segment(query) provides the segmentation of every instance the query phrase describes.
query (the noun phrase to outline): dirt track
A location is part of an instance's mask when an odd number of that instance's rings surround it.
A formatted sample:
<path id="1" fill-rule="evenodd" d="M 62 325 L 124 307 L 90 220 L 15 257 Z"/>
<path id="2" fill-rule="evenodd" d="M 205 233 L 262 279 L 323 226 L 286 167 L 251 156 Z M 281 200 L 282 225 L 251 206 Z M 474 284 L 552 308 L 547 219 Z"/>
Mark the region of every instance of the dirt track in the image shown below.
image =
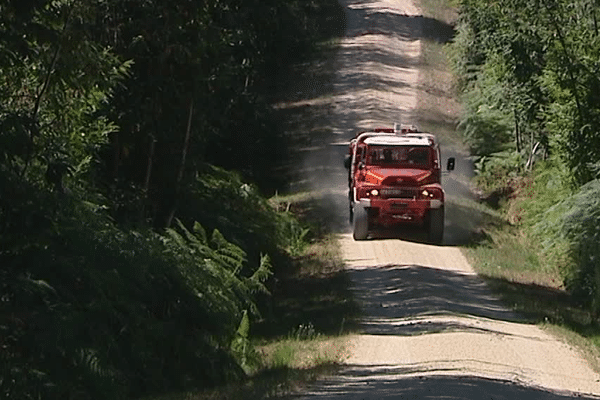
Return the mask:
<path id="1" fill-rule="evenodd" d="M 339 240 L 356 295 L 364 310 L 363 334 L 351 337 L 349 346 L 351 353 L 340 375 L 322 380 L 298 397 L 309 399 L 400 399 L 404 398 L 491 399 L 562 399 L 576 395 L 589 398 L 600 398 L 600 378 L 574 350 L 535 326 L 527 324 L 501 304 L 474 273 L 458 247 L 452 246 L 465 242 L 478 216 L 464 204 L 469 200 L 468 180 L 470 168 L 463 150 L 446 146 L 445 156 L 457 155 L 459 169 L 451 176 L 445 177 L 444 186 L 449 195 L 444 247 L 427 245 L 420 234 L 407 232 L 401 239 L 381 237 L 361 242 L 352 241 L 346 221 L 345 172 L 341 167 L 341 152 L 327 142 L 347 141 L 355 130 L 381 125 L 389 126 L 394 121 L 410 122 L 419 121 L 417 102 L 425 95 L 419 81 L 421 43 L 428 38 L 423 29 L 424 23 L 434 27 L 437 22 L 423 18 L 412 0 L 340 0 L 347 11 L 347 33 L 331 65 L 323 67 L 334 69 L 333 83 L 326 88 L 307 90 L 299 101 L 281 107 L 307 107 L 307 114 L 317 119 L 310 128 L 323 133 L 310 141 L 302 154 L 306 176 L 318 176 L 322 179 L 307 184 L 336 188 L 329 193 L 328 201 L 332 211 L 332 224 L 340 233 Z"/>

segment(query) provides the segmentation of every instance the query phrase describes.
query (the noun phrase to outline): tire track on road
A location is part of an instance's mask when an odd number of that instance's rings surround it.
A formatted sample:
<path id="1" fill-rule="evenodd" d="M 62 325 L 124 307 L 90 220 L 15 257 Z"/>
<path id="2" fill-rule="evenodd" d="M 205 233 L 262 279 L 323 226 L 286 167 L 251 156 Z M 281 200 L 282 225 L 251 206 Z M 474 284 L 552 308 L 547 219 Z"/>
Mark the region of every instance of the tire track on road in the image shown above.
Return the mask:
<path id="1" fill-rule="evenodd" d="M 407 233 L 402 240 L 382 237 L 356 243 L 347 232 L 339 235 L 339 242 L 356 297 L 363 309 L 364 317 L 361 322 L 364 333 L 349 338 L 350 355 L 339 375 L 321 380 L 302 395 L 293 396 L 308 399 L 397 399 L 404 398 L 491 399 L 561 399 L 573 397 L 600 398 L 600 379 L 575 350 L 505 308 L 475 273 L 457 247 L 427 245 L 415 234 Z M 334 64 L 337 69 L 333 90 L 326 99 L 332 105 L 328 116 L 332 142 L 346 140 L 357 130 L 401 121 L 408 124 L 417 114 L 418 80 L 423 18 L 413 0 L 339 0 L 347 11 L 347 35 L 341 42 Z M 313 155 L 308 164 L 320 163 L 325 166 L 315 185 L 325 187 L 321 180 L 336 183 L 329 200 L 337 207 L 331 213 L 337 227 L 346 217 L 344 172 L 338 150 L 330 149 Z M 467 184 L 469 171 L 465 170 L 462 174 L 446 181 L 444 186 L 451 187 L 456 199 L 470 195 Z M 469 230 L 460 231 L 461 220 L 448 222 L 450 234 L 445 243 L 461 243 L 461 238 L 452 235 L 452 227 L 458 235 L 470 234 Z M 475 217 L 465 212 L 456 214 L 458 219 Z M 340 164 L 322 164 L 327 160 L 336 162 Z"/>

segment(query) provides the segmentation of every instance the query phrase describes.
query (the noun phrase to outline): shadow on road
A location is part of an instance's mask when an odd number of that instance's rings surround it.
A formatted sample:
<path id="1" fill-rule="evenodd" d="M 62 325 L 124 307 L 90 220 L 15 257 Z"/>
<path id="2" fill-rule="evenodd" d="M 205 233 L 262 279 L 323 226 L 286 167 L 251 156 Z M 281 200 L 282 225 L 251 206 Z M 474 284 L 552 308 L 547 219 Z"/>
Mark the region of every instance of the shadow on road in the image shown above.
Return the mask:
<path id="1" fill-rule="evenodd" d="M 395 49 L 394 41 L 411 42 L 418 40 L 430 40 L 445 43 L 454 36 L 454 27 L 433 18 L 395 14 L 379 7 L 372 1 L 353 0 L 340 2 L 344 7 L 353 9 L 348 15 L 347 28 L 344 44 L 335 49 L 325 50 L 318 60 L 298 66 L 279 79 L 278 92 L 286 95 L 270 99 L 275 105 L 275 114 L 282 131 L 286 132 L 289 148 L 294 150 L 285 156 L 286 162 L 278 168 L 284 180 L 290 182 L 284 191 L 311 190 L 338 187 L 344 172 L 340 170 L 344 152 L 330 146 L 331 142 L 349 141 L 356 133 L 363 121 L 371 121 L 375 124 L 390 124 L 401 119 L 407 121 L 411 119 L 412 107 L 402 102 L 414 88 L 415 82 L 398 79 L 406 70 L 416 71 L 420 60 Z"/>
<path id="2" fill-rule="evenodd" d="M 347 34 L 348 38 L 368 34 L 378 34 L 390 36 L 396 36 L 406 40 L 430 40 L 441 43 L 446 43 L 452 40 L 455 34 L 455 30 L 453 26 L 439 20 L 419 15 L 407 15 L 396 13 L 386 9 L 369 7 L 369 3 L 375 3 L 368 1 L 362 2 L 352 1 L 353 17 L 362 21 L 359 26 L 349 27 Z"/>
<path id="3" fill-rule="evenodd" d="M 331 144 L 348 141 L 360 130 L 366 127 L 390 125 L 394 122 L 425 122 L 436 129 L 452 132 L 455 125 L 444 102 L 427 104 L 428 113 L 423 115 L 416 98 L 422 91 L 433 97 L 446 93 L 433 84 L 424 85 L 418 79 L 423 67 L 419 41 L 424 39 L 446 44 L 454 35 L 454 27 L 438 20 L 416 15 L 412 17 L 387 6 L 393 2 L 381 0 L 339 0 L 347 12 L 347 31 L 338 49 L 329 49 L 319 61 L 299 67 L 300 74 L 286 77 L 285 98 L 277 99 L 275 109 L 292 149 L 281 169 L 289 184 L 286 190 L 293 192 L 308 190 L 323 193 L 314 211 L 321 214 L 319 220 L 333 232 L 346 233 L 350 230 L 348 219 L 347 173 L 342 164 L 347 147 Z M 390 265 L 381 267 L 348 270 L 346 275 L 352 283 L 352 290 L 364 316 L 358 328 L 370 337 L 414 343 L 427 333 L 429 338 L 485 333 L 476 337 L 480 341 L 493 337 L 500 352 L 504 352 L 503 340 L 521 340 L 528 344 L 541 343 L 539 337 L 529 336 L 511 322 L 529 322 L 504 307 L 478 276 L 422 265 Z M 468 371 L 447 368 L 453 363 L 459 364 L 465 360 L 441 360 L 449 363 L 434 367 L 398 359 L 397 366 L 379 365 L 388 362 L 387 358 L 368 366 L 350 365 L 341 367 L 340 373 L 317 383 L 310 392 L 295 397 L 327 399 L 407 399 L 411 398 L 480 399 L 567 399 L 572 395 L 522 386 L 514 376 L 510 381 L 482 378 L 480 371 L 494 371 L 494 365 L 480 366 Z M 445 247 L 467 244 L 477 227 L 479 217 L 469 183 L 473 167 L 465 151 L 442 143 L 443 163 L 450 156 L 457 157 L 457 171 L 444 177 L 444 187 L 447 194 Z M 280 289 L 296 301 L 278 305 L 274 312 L 286 328 L 301 315 L 309 314 L 316 323 L 331 332 L 344 322 L 340 317 L 345 308 L 342 297 L 311 303 L 296 300 L 312 296 L 311 286 L 321 292 L 318 281 L 300 281 Z M 376 239 L 396 238 L 424 244 L 426 236 L 422 229 L 407 228 L 393 232 L 379 232 Z M 442 254 L 449 254 L 458 249 L 434 248 Z M 520 371 L 520 366 L 506 366 L 510 373 Z M 409 1 L 393 3 L 401 7 L 410 7 Z M 388 355 L 386 347 L 379 347 L 380 353 Z M 465 344 L 465 354 L 469 354 L 470 342 Z M 491 345 L 486 341 L 481 348 L 485 350 Z M 496 362 L 496 358 L 486 358 L 488 363 Z"/>
<path id="4" fill-rule="evenodd" d="M 421 372 L 419 367 L 412 367 L 400 368 L 392 366 L 380 365 L 376 366 L 349 366 L 344 368 L 334 377 L 327 378 L 318 389 L 301 396 L 286 397 L 289 399 L 299 398 L 306 399 L 317 398 L 321 400 L 348 398 L 365 400 L 402 399 L 489 400 L 556 400 L 571 399 L 575 396 L 571 393 L 551 391 L 519 384 L 510 381 L 469 376 L 443 376 L 443 370 L 440 375 L 420 376 L 405 376 L 409 374 Z M 590 397 L 583 395 L 577 395 L 581 399 L 598 399 L 598 397 Z"/>
<path id="5" fill-rule="evenodd" d="M 481 330 L 476 323 L 466 323 L 459 319 L 438 320 L 427 318 L 421 320 L 417 317 L 437 315 L 465 315 L 503 321 L 524 322 L 523 318 L 509 310 L 492 294 L 482 279 L 476 276 L 445 270 L 414 265 L 408 266 L 392 266 L 351 270 L 350 274 L 354 285 L 353 289 L 357 300 L 361 305 L 364 315 L 361 325 L 365 333 L 403 336 L 446 331 L 450 330 L 475 331 Z"/>

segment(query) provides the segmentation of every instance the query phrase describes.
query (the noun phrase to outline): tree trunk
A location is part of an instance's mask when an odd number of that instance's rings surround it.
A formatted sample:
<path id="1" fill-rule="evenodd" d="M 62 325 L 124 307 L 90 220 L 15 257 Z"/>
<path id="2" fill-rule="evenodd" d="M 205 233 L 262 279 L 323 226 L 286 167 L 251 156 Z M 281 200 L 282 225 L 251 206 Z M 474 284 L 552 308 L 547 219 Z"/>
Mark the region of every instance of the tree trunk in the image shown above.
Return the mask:
<path id="1" fill-rule="evenodd" d="M 194 103 L 193 99 L 191 99 L 189 108 L 186 132 L 182 149 L 178 173 L 175 183 L 174 197 L 165 221 L 164 227 L 167 228 L 171 226 L 177 207 L 178 200 L 181 190 L 181 184 L 184 175 L 187 156 L 189 148 Z"/>
<path id="2" fill-rule="evenodd" d="M 566 42 L 559 24 L 548 4 L 545 4 L 560 44 L 561 44 L 561 48 L 565 58 L 565 61 L 569 63 L 568 65 L 573 65 L 576 59 L 570 56 Z M 567 67 L 567 71 L 569 78 L 572 94 L 575 101 L 578 113 L 579 121 L 582 124 L 584 120 L 582 107 L 577 88 L 576 81 L 573 71 L 573 68 Z"/>
<path id="3" fill-rule="evenodd" d="M 540 142 L 536 142 L 534 146 L 533 145 L 525 167 L 527 171 L 529 171 L 533 169 L 533 166 L 535 158 L 535 154 L 537 151 L 541 143 Z"/>
<path id="4" fill-rule="evenodd" d="M 151 177 L 154 158 L 156 140 L 152 134 L 147 137 L 149 137 L 149 146 L 147 160 L 146 170 L 143 188 L 144 192 L 148 192 Z"/>
<path id="5" fill-rule="evenodd" d="M 595 32 L 595 36 L 598 36 L 599 31 L 597 17 L 596 13 L 596 9 L 598 5 L 598 1 L 592 1 L 591 7 L 591 11 L 593 20 L 594 30 Z"/>
<path id="6" fill-rule="evenodd" d="M 149 189 L 154 159 L 156 140 L 153 134 L 148 134 L 149 141 L 149 145 L 147 159 L 146 171 L 144 180 L 143 189 L 144 197 L 139 201 L 141 201 L 139 213 L 139 221 L 143 224 L 145 219 L 146 211 L 146 206 L 151 200 L 149 194 Z"/>

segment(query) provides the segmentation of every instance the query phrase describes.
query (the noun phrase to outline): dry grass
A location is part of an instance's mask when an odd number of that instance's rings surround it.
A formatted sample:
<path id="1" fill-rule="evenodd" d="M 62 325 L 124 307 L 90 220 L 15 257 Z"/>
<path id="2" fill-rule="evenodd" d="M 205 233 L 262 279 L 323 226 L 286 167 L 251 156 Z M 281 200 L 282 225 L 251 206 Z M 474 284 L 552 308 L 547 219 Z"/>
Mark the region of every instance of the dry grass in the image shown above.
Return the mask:
<path id="1" fill-rule="evenodd" d="M 347 341 L 347 336 L 335 337 L 327 337 L 320 335 L 313 338 L 297 338 L 292 334 L 289 338 L 258 347 L 268 368 L 272 369 L 279 368 L 309 369 L 317 367 L 324 364 L 338 364 L 343 362 L 348 356 Z"/>
<path id="2" fill-rule="evenodd" d="M 338 245 L 333 235 L 324 227 L 312 233 L 312 242 L 305 246 L 302 254 L 286 265 L 279 265 L 275 273 L 276 280 L 271 287 L 271 296 L 265 300 L 269 303 L 263 306 L 264 320 L 252 325 L 251 329 L 261 367 L 244 381 L 209 390 L 197 390 L 160 397 L 153 397 L 145 400 L 242 400 L 275 398 L 292 393 L 323 375 L 336 373 L 341 362 L 347 357 L 347 337 L 353 330 L 353 321 L 358 318 L 358 306 L 354 303 Z M 310 225 L 320 221 L 325 211 L 319 206 L 322 194 L 318 192 L 305 192 L 271 198 L 272 204 L 281 209 L 288 210 L 301 218 L 302 223 Z"/>
<path id="3" fill-rule="evenodd" d="M 436 31 L 425 23 L 422 46 L 421 51 L 421 66 L 419 70 L 419 89 L 417 106 L 420 126 L 425 130 L 436 133 L 445 143 L 461 146 L 462 142 L 460 135 L 455 131 L 461 107 L 456 96 L 455 85 L 455 78 L 451 72 L 450 63 L 447 53 L 446 46 L 451 38 L 443 36 L 436 37 Z M 457 16 L 455 8 L 449 6 L 448 2 L 436 0 L 421 0 L 421 7 L 425 17 L 436 21 L 451 31 L 456 20 Z"/>
<path id="4" fill-rule="evenodd" d="M 525 237 L 517 227 L 508 222 L 505 214 L 512 215 L 512 222 L 518 222 L 512 209 L 499 212 L 479 203 L 478 208 L 483 216 L 482 224 L 473 242 L 463 249 L 471 264 L 508 306 L 528 317 L 532 321 L 565 340 L 580 351 L 596 371 L 600 372 L 600 320 L 583 306 L 574 302 L 564 289 L 559 271 L 547 268 L 538 255 L 538 245 Z M 454 81 L 443 41 L 423 40 L 422 61 L 424 65 L 419 77 L 419 91 L 418 112 L 421 119 L 420 124 L 425 129 L 436 133 L 448 144 L 461 146 L 461 139 L 455 128 L 461 108 L 454 90 Z M 421 6 L 425 16 L 451 25 L 456 21 L 457 15 L 451 1 L 421 0 Z M 518 199 L 512 203 L 518 204 Z"/>

